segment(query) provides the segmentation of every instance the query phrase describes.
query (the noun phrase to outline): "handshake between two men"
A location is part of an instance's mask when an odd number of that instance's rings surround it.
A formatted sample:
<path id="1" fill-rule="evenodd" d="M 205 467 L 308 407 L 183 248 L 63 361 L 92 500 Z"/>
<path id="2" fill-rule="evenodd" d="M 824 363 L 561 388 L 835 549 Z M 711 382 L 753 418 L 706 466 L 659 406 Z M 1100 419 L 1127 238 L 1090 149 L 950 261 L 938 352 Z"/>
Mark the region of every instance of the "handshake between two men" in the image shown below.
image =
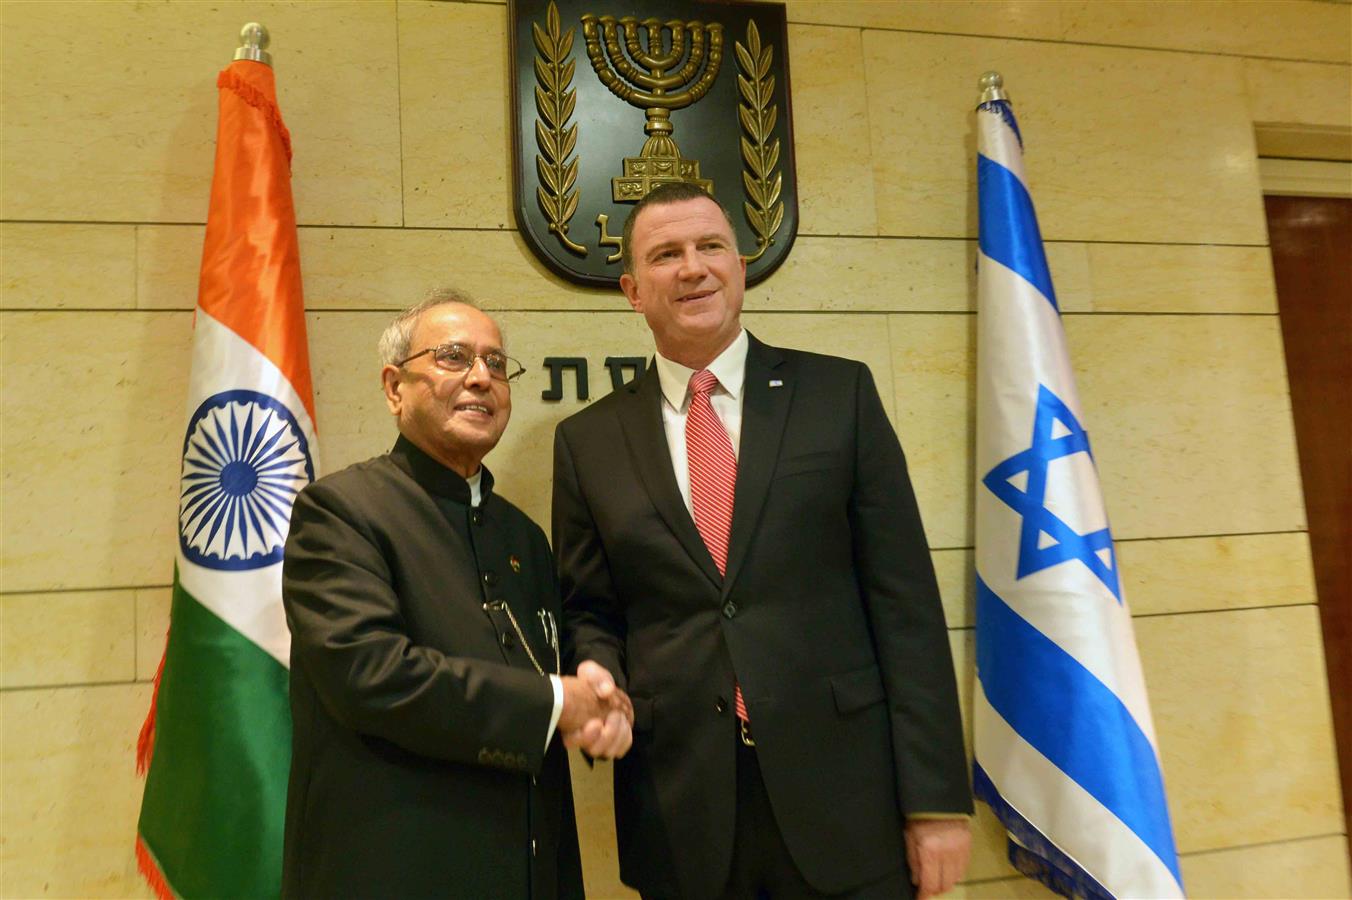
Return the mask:
<path id="1" fill-rule="evenodd" d="M 632 743 L 633 707 L 628 695 L 616 685 L 610 673 L 598 663 L 588 660 L 579 664 L 576 676 L 562 676 L 564 698 L 558 728 L 566 747 L 580 749 L 594 759 L 616 759 L 624 756 Z"/>

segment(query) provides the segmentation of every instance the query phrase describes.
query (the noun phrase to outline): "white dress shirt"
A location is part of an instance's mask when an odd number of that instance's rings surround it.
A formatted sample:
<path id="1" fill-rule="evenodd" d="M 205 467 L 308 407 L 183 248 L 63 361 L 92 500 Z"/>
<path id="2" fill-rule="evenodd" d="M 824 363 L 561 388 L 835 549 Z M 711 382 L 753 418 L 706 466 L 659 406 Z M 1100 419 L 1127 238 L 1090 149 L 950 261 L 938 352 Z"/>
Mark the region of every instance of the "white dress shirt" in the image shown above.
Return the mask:
<path id="1" fill-rule="evenodd" d="M 689 381 L 696 371 L 666 358 L 658 352 L 655 362 L 663 399 L 662 418 L 673 469 L 679 490 L 687 508 L 692 513 L 685 431 L 690 400 Z M 749 344 L 747 332 L 743 329 L 729 346 L 706 367 L 718 379 L 718 386 L 710 395 L 711 406 L 727 431 L 735 459 L 739 454 L 746 361 Z"/>

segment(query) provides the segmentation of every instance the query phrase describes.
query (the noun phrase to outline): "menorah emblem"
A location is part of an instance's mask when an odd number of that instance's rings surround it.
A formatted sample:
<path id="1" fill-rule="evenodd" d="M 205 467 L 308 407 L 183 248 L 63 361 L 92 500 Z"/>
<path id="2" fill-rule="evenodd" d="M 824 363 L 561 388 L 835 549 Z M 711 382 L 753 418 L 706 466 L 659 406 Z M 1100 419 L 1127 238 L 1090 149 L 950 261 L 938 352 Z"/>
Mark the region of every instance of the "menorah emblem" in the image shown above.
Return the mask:
<path id="1" fill-rule="evenodd" d="M 661 183 L 691 182 L 712 193 L 712 180 L 700 178 L 700 161 L 683 158 L 673 136 L 670 110 L 685 108 L 703 98 L 717 78 L 722 58 L 723 25 L 649 19 L 640 22 L 633 17 L 597 16 L 589 13 L 581 16 L 587 53 L 599 80 L 617 97 L 646 111 L 645 141 L 638 157 L 623 158 L 623 175 L 612 179 L 612 195 L 614 202 L 636 202 Z M 669 35 L 669 46 L 664 51 L 665 35 Z M 619 38 L 622 30 L 624 39 L 623 49 Z"/>

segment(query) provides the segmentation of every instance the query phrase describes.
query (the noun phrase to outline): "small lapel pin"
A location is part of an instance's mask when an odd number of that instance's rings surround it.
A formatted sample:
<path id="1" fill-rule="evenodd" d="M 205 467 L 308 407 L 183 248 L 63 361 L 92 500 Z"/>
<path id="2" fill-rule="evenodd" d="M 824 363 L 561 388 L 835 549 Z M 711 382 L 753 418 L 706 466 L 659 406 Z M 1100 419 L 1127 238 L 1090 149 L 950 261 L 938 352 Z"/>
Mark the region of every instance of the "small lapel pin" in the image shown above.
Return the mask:
<path id="1" fill-rule="evenodd" d="M 512 554 L 509 558 L 509 563 L 510 567 L 514 573 L 519 573 L 521 569 L 521 564 L 519 558 Z"/>
<path id="2" fill-rule="evenodd" d="M 769 382 L 769 387 L 774 388 L 783 387 L 783 381 L 779 379 L 771 379 Z"/>

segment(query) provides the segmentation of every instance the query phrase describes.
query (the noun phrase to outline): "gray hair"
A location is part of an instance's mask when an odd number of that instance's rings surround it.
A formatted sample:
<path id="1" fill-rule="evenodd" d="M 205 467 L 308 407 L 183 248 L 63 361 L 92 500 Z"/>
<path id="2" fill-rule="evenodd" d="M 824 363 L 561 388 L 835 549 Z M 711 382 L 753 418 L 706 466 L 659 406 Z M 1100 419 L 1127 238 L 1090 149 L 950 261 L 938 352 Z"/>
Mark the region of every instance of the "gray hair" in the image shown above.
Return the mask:
<path id="1" fill-rule="evenodd" d="M 424 300 L 400 312 L 383 331 L 378 342 L 378 353 L 382 365 L 396 365 L 411 354 L 411 340 L 418 321 L 422 314 L 431 309 L 450 304 L 459 304 L 480 310 L 478 303 L 467 293 L 452 287 L 440 287 L 429 292 Z"/>

